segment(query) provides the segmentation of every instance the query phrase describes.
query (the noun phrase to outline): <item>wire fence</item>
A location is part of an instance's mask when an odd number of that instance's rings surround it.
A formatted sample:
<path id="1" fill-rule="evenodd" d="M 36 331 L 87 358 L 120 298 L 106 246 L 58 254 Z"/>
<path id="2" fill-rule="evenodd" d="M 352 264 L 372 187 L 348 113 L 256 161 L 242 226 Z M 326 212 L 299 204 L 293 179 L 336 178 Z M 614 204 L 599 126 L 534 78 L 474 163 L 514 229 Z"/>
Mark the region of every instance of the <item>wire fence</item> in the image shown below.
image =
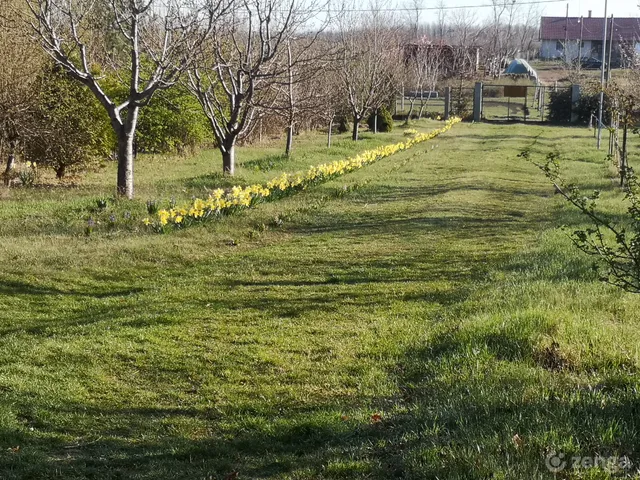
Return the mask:
<path id="1" fill-rule="evenodd" d="M 510 121 L 533 122 L 545 122 L 549 120 L 548 107 L 551 92 L 556 88 L 539 85 L 527 86 L 502 84 L 504 85 L 483 85 L 482 118 L 488 121 Z"/>

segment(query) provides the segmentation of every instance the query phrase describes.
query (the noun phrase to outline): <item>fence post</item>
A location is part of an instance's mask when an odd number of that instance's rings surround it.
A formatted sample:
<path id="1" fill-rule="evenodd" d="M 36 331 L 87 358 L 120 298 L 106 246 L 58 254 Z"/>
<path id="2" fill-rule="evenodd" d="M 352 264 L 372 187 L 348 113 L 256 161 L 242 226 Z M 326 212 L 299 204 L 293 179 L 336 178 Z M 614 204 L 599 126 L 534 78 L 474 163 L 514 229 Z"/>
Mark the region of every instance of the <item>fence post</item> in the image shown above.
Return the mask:
<path id="1" fill-rule="evenodd" d="M 444 120 L 448 120 L 450 116 L 451 100 L 451 87 L 447 86 L 446 88 L 445 86 L 444 103 Z"/>
<path id="2" fill-rule="evenodd" d="M 473 117 L 474 122 L 480 122 L 482 113 L 483 87 L 483 82 L 475 82 L 474 94 Z"/>
<path id="3" fill-rule="evenodd" d="M 571 123 L 576 123 L 578 120 L 578 113 L 577 109 L 580 98 L 580 85 L 571 85 Z"/>

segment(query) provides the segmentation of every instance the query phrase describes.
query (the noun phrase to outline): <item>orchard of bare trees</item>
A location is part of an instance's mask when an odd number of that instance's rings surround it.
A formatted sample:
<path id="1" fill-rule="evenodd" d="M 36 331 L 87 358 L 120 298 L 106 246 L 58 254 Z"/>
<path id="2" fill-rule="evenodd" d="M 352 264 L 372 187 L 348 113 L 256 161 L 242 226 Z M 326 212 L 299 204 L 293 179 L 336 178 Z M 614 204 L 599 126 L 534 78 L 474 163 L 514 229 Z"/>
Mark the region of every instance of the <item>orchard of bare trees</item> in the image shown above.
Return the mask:
<path id="1" fill-rule="evenodd" d="M 344 2 L 338 5 L 318 0 L 76 0 L 6 0 L 0 18 L 0 142 L 5 184 L 14 183 L 16 161 L 32 162 L 54 171 L 60 180 L 71 172 L 80 173 L 98 161 L 117 161 L 117 194 L 134 197 L 134 175 L 137 153 L 181 153 L 197 147 L 215 146 L 220 152 L 223 172 L 234 175 L 237 144 L 255 139 L 257 129 L 283 135 L 283 149 L 288 156 L 295 150 L 295 136 L 300 130 L 321 129 L 327 132 L 327 147 L 338 119 L 349 122 L 354 142 L 360 137 L 360 125 L 383 108 L 393 112 L 400 94 L 409 101 L 409 117 L 423 115 L 425 93 L 436 91 L 453 79 L 466 82 L 482 75 L 497 74 L 513 56 L 535 56 L 539 14 L 533 6 L 505 0 L 495 0 L 482 18 L 468 10 L 448 8 L 443 1 L 437 10 L 425 9 L 419 0 L 412 0 L 392 10 L 379 3 Z"/>

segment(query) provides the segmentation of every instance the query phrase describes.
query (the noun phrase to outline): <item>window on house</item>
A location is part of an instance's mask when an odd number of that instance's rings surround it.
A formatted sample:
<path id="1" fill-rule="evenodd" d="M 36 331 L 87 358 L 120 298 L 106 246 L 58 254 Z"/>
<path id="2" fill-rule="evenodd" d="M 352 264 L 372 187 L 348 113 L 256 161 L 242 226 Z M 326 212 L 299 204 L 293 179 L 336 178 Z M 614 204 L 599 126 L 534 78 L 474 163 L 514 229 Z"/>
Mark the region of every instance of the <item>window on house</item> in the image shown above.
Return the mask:
<path id="1" fill-rule="evenodd" d="M 564 52 L 564 45 L 561 41 L 557 41 L 556 44 L 556 50 L 559 52 Z"/>

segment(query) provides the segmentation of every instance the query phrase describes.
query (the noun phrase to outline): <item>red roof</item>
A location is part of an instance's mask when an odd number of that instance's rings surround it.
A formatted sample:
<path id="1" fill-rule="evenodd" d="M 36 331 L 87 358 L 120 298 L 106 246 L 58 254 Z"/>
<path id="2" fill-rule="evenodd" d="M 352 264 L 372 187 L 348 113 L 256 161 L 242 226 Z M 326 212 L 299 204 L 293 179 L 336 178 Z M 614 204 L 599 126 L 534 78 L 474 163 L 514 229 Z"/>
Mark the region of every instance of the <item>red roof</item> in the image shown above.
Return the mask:
<path id="1" fill-rule="evenodd" d="M 603 40 L 603 18 L 571 17 L 568 18 L 564 17 L 542 17 L 540 34 L 541 40 L 558 40 L 563 41 L 566 37 L 569 40 Z M 640 41 L 640 18 L 614 18 L 613 23 L 614 30 L 613 35 L 614 41 Z M 607 19 L 607 38 L 610 38 L 611 19 Z M 581 26 L 581 19 L 583 23 Z"/>

